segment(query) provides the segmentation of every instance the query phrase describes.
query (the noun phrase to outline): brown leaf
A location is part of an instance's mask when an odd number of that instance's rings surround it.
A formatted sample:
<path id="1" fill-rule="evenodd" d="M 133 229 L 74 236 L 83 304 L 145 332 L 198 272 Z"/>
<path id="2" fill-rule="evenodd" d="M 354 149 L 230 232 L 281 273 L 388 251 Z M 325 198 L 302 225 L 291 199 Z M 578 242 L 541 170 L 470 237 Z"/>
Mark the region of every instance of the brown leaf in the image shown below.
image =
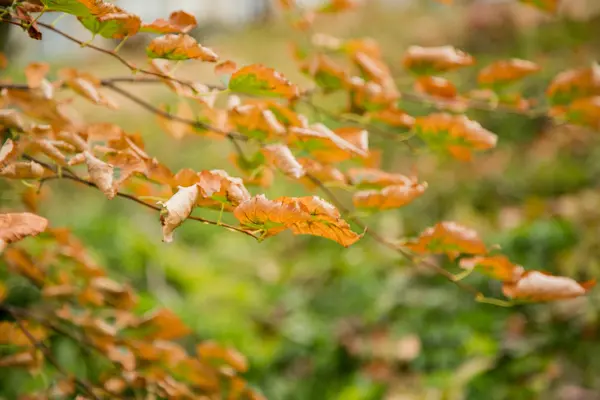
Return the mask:
<path id="1" fill-rule="evenodd" d="M 381 190 L 368 190 L 356 192 L 353 196 L 353 205 L 358 208 L 383 210 L 402 207 L 410 203 L 424 193 L 427 187 L 427 183 L 413 182 L 409 184 L 397 184 L 385 187 Z"/>
<path id="2" fill-rule="evenodd" d="M 5 214 L 0 214 L 0 243 L 5 245 L 16 242 L 28 236 L 35 236 L 44 231 L 45 231 L 48 225 L 48 220 L 42 217 L 29 213 L 7 213 Z"/>
<path id="3" fill-rule="evenodd" d="M 0 358 L 0 367 L 25 367 L 31 369 L 38 368 L 41 364 L 41 357 L 36 357 L 36 353 L 31 351 L 25 351 L 11 354 Z"/>
<path id="4" fill-rule="evenodd" d="M 87 73 L 80 72 L 73 68 L 63 68 L 57 73 L 73 91 L 95 104 L 105 106 L 111 109 L 117 109 L 118 107 L 116 103 L 111 99 L 105 95 L 99 90 L 101 86 L 99 79 Z"/>
<path id="5" fill-rule="evenodd" d="M 12 179 L 20 179 L 24 180 L 33 179 L 38 179 L 43 178 L 46 174 L 46 170 L 39 164 L 30 160 L 29 162 L 15 162 L 8 165 L 0 170 L 0 177 Z"/>
<path id="6" fill-rule="evenodd" d="M 90 286 L 101 293 L 105 301 L 115 307 L 115 308 L 127 310 L 132 308 L 136 303 L 136 298 L 135 294 L 130 286 L 119 283 L 109 278 L 100 276 L 102 277 L 94 277 L 90 282 Z"/>
<path id="7" fill-rule="evenodd" d="M 432 253 L 438 254 L 445 253 L 452 259 L 456 258 L 461 253 L 479 255 L 486 254 L 487 250 L 485 245 L 475 230 L 466 227 L 455 222 L 445 221 L 437 224 L 423 231 L 417 240 L 405 244 L 406 247 L 415 252 L 423 254 Z"/>
<path id="8" fill-rule="evenodd" d="M 23 120 L 22 114 L 15 110 L 9 109 L 2 109 L 0 112 L 0 126 L 10 129 L 14 129 L 21 132 L 28 132 L 32 126 L 30 124 Z"/>
<path id="9" fill-rule="evenodd" d="M 19 153 L 19 149 L 17 145 L 11 139 L 7 139 L 4 143 L 0 148 L 0 167 L 13 161 L 17 157 Z"/>
<path id="10" fill-rule="evenodd" d="M 178 60 L 195 59 L 203 61 L 212 62 L 218 61 L 218 55 L 212 50 L 199 44 L 194 38 L 186 34 L 167 34 L 151 41 L 147 48 L 147 53 L 150 58 L 163 58 L 173 60 Z"/>
<path id="11" fill-rule="evenodd" d="M 503 85 L 523 78 L 540 70 L 541 68 L 536 63 L 526 60 L 518 59 L 512 58 L 514 59 L 496 61 L 481 70 L 478 75 L 478 84 L 485 86 Z"/>
<path id="12" fill-rule="evenodd" d="M 350 131 L 338 129 L 335 133 L 323 124 L 317 123 L 308 128 L 302 128 L 292 127 L 289 131 L 288 141 L 292 144 L 302 145 L 307 146 L 309 151 L 318 161 L 326 163 L 340 162 L 351 158 L 355 156 L 364 157 L 368 157 L 368 151 L 365 151 L 364 146 L 367 145 L 365 138 L 369 136 L 367 131 L 357 128 L 350 128 Z M 355 142 L 353 144 L 336 133 L 336 132 L 341 132 Z"/>
<path id="13" fill-rule="evenodd" d="M 109 200 L 114 198 L 116 196 L 117 190 L 114 180 L 114 167 L 111 165 L 104 162 L 93 156 L 89 151 L 84 152 L 85 160 L 87 166 L 90 179 L 106 196 Z"/>
<path id="14" fill-rule="evenodd" d="M 268 97 L 284 97 L 290 99 L 294 99 L 298 97 L 300 93 L 297 85 L 293 84 L 280 73 L 273 69 L 260 64 L 253 64 L 242 67 L 231 76 L 228 86 L 231 91 L 241 93 L 252 95 Z"/>
<path id="15" fill-rule="evenodd" d="M 291 151 L 287 146 L 280 144 L 273 144 L 262 147 L 261 150 L 268 162 L 272 164 L 279 169 L 286 175 L 294 179 L 300 179 L 305 173 L 303 168 L 296 159 Z"/>
<path id="16" fill-rule="evenodd" d="M 29 64 L 25 69 L 25 74 L 27 82 L 29 87 L 33 89 L 39 88 L 44 80 L 50 69 L 50 65 L 45 62 L 34 62 Z"/>
<path id="17" fill-rule="evenodd" d="M 248 364 L 245 356 L 234 349 L 223 347 L 212 341 L 204 341 L 196 346 L 196 352 L 200 358 L 210 360 L 222 360 L 237 371 L 242 373 L 247 371 L 248 367 Z"/>
<path id="18" fill-rule="evenodd" d="M 567 299 L 578 297 L 584 295 L 596 285 L 596 279 L 579 283 L 569 277 L 555 276 L 539 271 L 526 271 L 516 282 L 512 283 L 506 282 L 503 286 L 503 292 L 507 297 L 515 299 L 531 301 L 549 301 Z"/>
<path id="19" fill-rule="evenodd" d="M 171 13 L 168 21 L 161 18 L 157 19 L 149 24 L 143 24 L 141 30 L 143 32 L 164 33 L 187 33 L 197 26 L 197 21 L 195 16 L 184 11 L 180 10 Z"/>
<path id="20" fill-rule="evenodd" d="M 230 210 L 246 200 L 250 199 L 250 194 L 243 184 L 243 181 L 239 178 L 229 176 L 225 170 L 211 170 L 209 171 L 202 171 L 199 175 L 198 185 L 200 189 L 200 194 L 197 201 L 197 205 L 203 207 L 213 207 L 219 209 L 223 206 L 225 210 Z"/>
<path id="21" fill-rule="evenodd" d="M 187 219 L 191 213 L 196 203 L 199 193 L 199 187 L 195 183 L 193 186 L 187 187 L 179 187 L 176 194 L 163 204 L 163 210 L 160 217 L 163 233 L 163 241 L 169 243 L 173 241 L 173 231 Z"/>
<path id="22" fill-rule="evenodd" d="M 443 72 L 467 66 L 473 65 L 475 61 L 470 55 L 451 46 L 432 47 L 410 46 L 406 52 L 403 61 L 403 65 L 407 68 L 419 74 L 426 75 L 430 75 L 437 72 Z"/>
<path id="23" fill-rule="evenodd" d="M 136 364 L 136 360 L 134 355 L 131 350 L 127 347 L 123 346 L 113 346 L 109 346 L 106 355 L 108 359 L 122 366 L 125 371 L 131 371 L 135 370 Z"/>
<path id="24" fill-rule="evenodd" d="M 505 282 L 515 282 L 523 275 L 524 271 L 522 266 L 513 264 L 506 256 L 500 255 L 482 257 L 480 256 L 461 259 L 459 264 L 461 268 L 469 270 L 475 269 L 492 278 Z"/>

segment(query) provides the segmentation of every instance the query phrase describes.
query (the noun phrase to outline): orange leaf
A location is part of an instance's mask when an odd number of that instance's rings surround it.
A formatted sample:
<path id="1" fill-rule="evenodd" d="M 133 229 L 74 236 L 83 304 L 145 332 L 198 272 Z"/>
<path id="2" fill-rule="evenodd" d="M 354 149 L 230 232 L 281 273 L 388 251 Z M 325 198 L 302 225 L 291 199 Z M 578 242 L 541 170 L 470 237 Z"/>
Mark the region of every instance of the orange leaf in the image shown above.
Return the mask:
<path id="1" fill-rule="evenodd" d="M 191 329 L 184 325 L 180 318 L 170 310 L 165 308 L 162 308 L 150 314 L 137 324 L 137 328 L 141 328 L 146 332 L 145 339 L 155 339 L 170 340 L 179 338 L 187 335 L 191 333 Z"/>
<path id="2" fill-rule="evenodd" d="M 117 192 L 117 188 L 114 179 L 114 166 L 108 164 L 93 156 L 89 151 L 84 152 L 85 160 L 87 166 L 90 179 L 106 196 L 109 200 L 114 198 Z"/>
<path id="3" fill-rule="evenodd" d="M 39 88 L 44 80 L 50 69 L 49 63 L 44 62 L 35 62 L 29 64 L 25 69 L 25 74 L 28 85 L 31 89 Z"/>
<path id="4" fill-rule="evenodd" d="M 229 176 L 225 170 L 211 170 L 209 171 L 203 171 L 198 174 L 198 185 L 200 189 L 200 193 L 196 204 L 202 207 L 211 207 L 219 209 L 222 207 L 228 211 L 235 207 L 244 201 L 250 199 L 250 194 L 243 184 L 243 181 L 239 178 Z"/>
<path id="5" fill-rule="evenodd" d="M 481 70 L 478 75 L 478 83 L 484 86 L 503 85 L 523 78 L 540 70 L 541 69 L 537 64 L 530 61 L 519 59 L 511 59 L 507 60 L 499 60 L 489 65 Z"/>
<path id="6" fill-rule="evenodd" d="M 343 186 L 347 185 L 346 178 L 342 172 L 333 166 L 319 163 L 319 162 L 309 158 L 301 158 L 297 160 L 307 174 L 324 184 L 337 184 Z M 307 177 L 305 181 L 310 187 L 314 187 L 315 183 Z"/>
<path id="7" fill-rule="evenodd" d="M 197 59 L 201 61 L 214 62 L 218 61 L 218 55 L 212 50 L 199 44 L 194 38 L 186 34 L 167 34 L 151 41 L 147 48 L 147 53 L 150 58 L 163 58 L 173 60 L 178 60 Z"/>
<path id="8" fill-rule="evenodd" d="M 352 0 L 328 0 L 328 2 L 321 6 L 318 10 L 318 12 L 323 13 L 337 13 L 350 10 L 356 8 L 357 4 Z"/>
<path id="9" fill-rule="evenodd" d="M 390 69 L 386 63 L 380 58 L 376 58 L 369 54 L 361 52 L 353 53 L 352 60 L 357 65 L 366 80 L 374 82 L 378 84 L 387 98 L 392 99 L 396 99 L 400 96 Z"/>
<path id="10" fill-rule="evenodd" d="M 423 254 L 432 253 L 440 254 L 445 253 L 452 259 L 456 258 L 459 254 L 463 253 L 477 255 L 486 254 L 487 250 L 485 245 L 479 237 L 476 231 L 454 222 L 441 222 L 432 227 L 425 229 L 416 241 L 410 242 L 404 246 L 415 252 Z"/>
<path id="11" fill-rule="evenodd" d="M 415 90 L 418 92 L 427 94 L 436 97 L 451 99 L 457 97 L 457 90 L 454 84 L 448 80 L 444 78 L 433 76 L 420 76 L 417 80 L 415 84 Z"/>
<path id="12" fill-rule="evenodd" d="M 303 168 L 296 159 L 293 154 L 287 146 L 280 144 L 271 144 L 263 147 L 261 150 L 267 160 L 272 164 L 279 169 L 286 175 L 292 178 L 297 179 L 301 178 L 305 173 Z"/>
<path id="13" fill-rule="evenodd" d="M 5 321 L 0 321 L 0 344 L 8 344 L 16 346 L 32 346 L 32 343 L 16 323 Z M 48 335 L 47 331 L 41 326 L 31 324 L 29 321 L 23 321 L 22 323 L 24 327 L 36 341 L 43 341 Z"/>
<path id="14" fill-rule="evenodd" d="M 83 5 L 88 9 L 88 13 L 80 13 L 78 18 L 84 27 L 96 35 L 97 34 L 109 39 L 121 39 L 135 35 L 140 30 L 141 24 L 141 20 L 139 16 L 126 11 L 112 3 L 101 0 L 79 0 L 76 2 Z"/>
<path id="15" fill-rule="evenodd" d="M 569 277 L 555 276 L 539 271 L 527 271 L 516 282 L 512 283 L 507 282 L 503 286 L 503 292 L 507 297 L 515 299 L 531 301 L 549 301 L 567 299 L 578 297 L 584 295 L 596 285 L 596 279 L 579 283 Z"/>
<path id="16" fill-rule="evenodd" d="M 464 161 L 471 160 L 471 150 L 485 150 L 495 147 L 497 140 L 497 136 L 482 127 L 478 122 L 470 120 L 463 115 L 453 115 L 445 113 L 435 113 L 422 117 L 417 117 L 413 128 L 428 144 L 432 149 L 443 152 L 447 152 L 457 159 Z"/>
<path id="17" fill-rule="evenodd" d="M 38 179 L 43 178 L 46 174 L 46 170 L 39 164 L 35 162 L 31 161 L 29 162 L 16 162 L 9 164 L 5 167 L 0 170 L 0 177 L 3 177 L 11 179 L 20 179 L 24 180 L 33 179 Z"/>
<path id="18" fill-rule="evenodd" d="M 226 75 L 228 76 L 233 74 L 238 68 L 236 63 L 230 60 L 226 60 L 216 65 L 214 70 L 216 75 L 220 76 L 222 75 Z"/>
<path id="19" fill-rule="evenodd" d="M 376 122 L 380 122 L 387 125 L 397 128 L 405 128 L 410 129 L 414 124 L 415 118 L 408 114 L 402 110 L 395 107 L 392 107 L 377 111 L 372 111 L 365 114 L 369 119 Z"/>
<path id="20" fill-rule="evenodd" d="M 299 88 L 288 80 L 281 74 L 273 69 L 260 64 L 252 64 L 241 68 L 234 73 L 231 77 L 228 86 L 231 91 L 246 94 L 260 96 L 267 96 L 284 97 L 289 99 L 293 99 L 299 96 Z"/>
<path id="21" fill-rule="evenodd" d="M 600 64 L 594 63 L 589 67 L 564 71 L 560 73 L 553 79 L 548 88 L 546 93 L 551 104 L 555 106 L 570 104 L 575 99 L 600 95 Z"/>
<path id="22" fill-rule="evenodd" d="M 73 91 L 95 104 L 105 106 L 111 109 L 116 109 L 119 107 L 113 101 L 101 92 L 99 90 L 100 86 L 100 81 L 95 77 L 89 74 L 80 72 L 73 68 L 63 68 L 57 73 Z"/>
<path id="23" fill-rule="evenodd" d="M 197 345 L 196 348 L 197 353 L 200 358 L 211 360 L 222 360 L 237 371 L 240 372 L 246 372 L 248 368 L 248 364 L 245 356 L 234 349 L 230 348 L 226 348 L 221 346 L 215 342 L 211 341 L 206 341 Z"/>
<path id="24" fill-rule="evenodd" d="M 552 13 L 556 13 L 557 9 L 558 11 L 559 0 L 518 0 L 522 3 L 530 5 L 539 9 L 546 12 Z"/>
<path id="25" fill-rule="evenodd" d="M 524 271 L 523 267 L 512 263 L 506 256 L 500 255 L 483 257 L 479 256 L 475 257 L 461 259 L 459 264 L 461 268 L 469 270 L 477 269 L 480 272 L 493 278 L 505 282 L 515 282 L 523 275 Z"/>
<path id="26" fill-rule="evenodd" d="M 12 161 L 17 157 L 19 153 L 19 149 L 17 145 L 10 139 L 6 139 L 4 143 L 0 148 L 0 167 Z"/>
<path id="27" fill-rule="evenodd" d="M 42 286 L 45 280 L 45 275 L 43 271 L 35 265 L 30 256 L 22 249 L 11 247 L 4 251 L 3 257 L 10 269 L 23 276 L 31 280 L 35 285 Z M 3 241 L 0 239 L 0 251 L 2 246 Z"/>
<path id="28" fill-rule="evenodd" d="M 16 242 L 28 236 L 35 236 L 44 231 L 45 231 L 48 225 L 48 220 L 42 217 L 29 213 L 7 213 L 5 214 L 0 214 L 0 252 L 5 245 Z"/>
<path id="29" fill-rule="evenodd" d="M 178 120 L 180 118 L 186 120 L 193 121 L 195 117 L 192 109 L 187 101 L 181 101 L 178 105 L 176 114 L 174 114 L 178 119 L 167 118 L 157 113 L 157 120 L 160 127 L 174 138 L 179 140 L 180 139 L 192 132 L 192 128 L 189 123 Z M 159 108 L 167 113 L 167 107 L 164 105 Z"/>
<path id="30" fill-rule="evenodd" d="M 427 183 L 420 183 L 414 182 L 410 184 L 394 184 L 386 187 L 381 190 L 369 190 L 356 192 L 353 197 L 353 202 L 356 208 L 373 209 L 377 209 L 382 210 L 401 207 L 410 203 L 424 193 L 427 187 Z"/>
<path id="31" fill-rule="evenodd" d="M 421 75 L 431 75 L 437 72 L 443 72 L 467 66 L 473 65 L 475 61 L 470 55 L 451 46 L 433 47 L 410 46 L 406 52 L 403 61 L 403 65 L 414 72 Z"/>
<path id="32" fill-rule="evenodd" d="M 368 132 L 360 128 L 338 128 L 335 133 L 322 123 L 317 123 L 308 128 L 291 127 L 289 131 L 288 141 L 301 147 L 305 147 L 318 161 L 329 163 L 344 161 L 355 156 L 363 157 L 364 158 L 368 156 Z M 338 132 L 350 139 L 352 142 L 341 137 Z"/>
<path id="33" fill-rule="evenodd" d="M 415 183 L 415 180 L 400 174 L 389 173 L 381 170 L 370 168 L 351 168 L 346 172 L 351 185 L 361 188 L 383 188 L 392 185 L 411 185 Z"/>
<path id="34" fill-rule="evenodd" d="M 149 24 L 143 24 L 140 31 L 145 32 L 162 33 L 160 34 L 173 33 L 187 33 L 197 26 L 197 21 L 194 15 L 188 13 L 180 10 L 181 11 L 175 11 L 170 14 L 168 21 L 161 18 L 157 19 Z"/>

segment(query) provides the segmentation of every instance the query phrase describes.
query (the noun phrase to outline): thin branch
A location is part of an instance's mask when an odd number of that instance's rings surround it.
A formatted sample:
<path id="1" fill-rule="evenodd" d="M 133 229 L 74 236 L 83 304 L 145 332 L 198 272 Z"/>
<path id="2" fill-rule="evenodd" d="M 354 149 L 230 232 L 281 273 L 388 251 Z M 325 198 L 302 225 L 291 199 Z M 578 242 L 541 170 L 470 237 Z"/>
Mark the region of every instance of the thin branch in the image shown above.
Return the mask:
<path id="1" fill-rule="evenodd" d="M 259 239 L 252 233 L 239 227 L 221 222 L 214 221 L 194 216 L 189 216 L 187 220 L 193 220 L 210 225 L 218 226 L 247 235 L 257 240 Z M 132 201 L 158 212 L 162 211 L 161 207 L 146 202 L 132 195 L 118 191 L 116 194 L 117 197 L 121 197 Z M 81 178 L 72 173 L 64 175 L 57 175 L 50 178 L 57 179 L 66 179 L 74 181 L 89 187 L 98 188 L 96 184 Z M 37 163 L 56 174 L 56 169 L 51 165 L 27 155 L 24 155 L 23 158 Z M 47 177 L 46 180 L 50 180 Z"/>
<path id="2" fill-rule="evenodd" d="M 83 391 L 94 399 L 100 400 L 100 398 L 94 393 L 93 388 L 90 384 L 82 380 L 71 374 L 62 367 L 54 357 L 49 349 L 45 344 L 38 340 L 29 332 L 20 319 L 20 317 L 8 307 L 3 307 L 14 319 L 17 325 L 33 346 L 42 352 L 46 360 L 56 368 L 59 373 L 69 379 L 73 379 L 75 383 L 81 387 Z"/>

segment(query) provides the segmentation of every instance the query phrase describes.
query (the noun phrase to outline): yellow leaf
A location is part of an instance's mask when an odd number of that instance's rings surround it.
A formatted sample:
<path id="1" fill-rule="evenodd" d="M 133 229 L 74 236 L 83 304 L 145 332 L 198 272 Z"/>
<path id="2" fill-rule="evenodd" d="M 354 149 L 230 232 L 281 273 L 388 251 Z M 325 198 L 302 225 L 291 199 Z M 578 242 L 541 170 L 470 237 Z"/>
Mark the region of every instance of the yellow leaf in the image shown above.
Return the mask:
<path id="1" fill-rule="evenodd" d="M 15 322 L 0 321 L 0 344 L 9 344 L 17 346 L 32 346 L 32 343 Z M 48 336 L 48 332 L 42 327 L 38 325 L 32 324 L 28 321 L 22 321 L 23 326 L 37 342 L 43 340 Z"/>
<path id="2" fill-rule="evenodd" d="M 198 197 L 199 191 L 198 187 L 195 183 L 193 186 L 187 187 L 179 187 L 178 191 L 176 194 L 163 204 L 163 210 L 160 217 L 163 233 L 163 242 L 172 242 L 173 238 L 173 231 L 185 221 L 190 215 Z"/>
<path id="3" fill-rule="evenodd" d="M 596 285 L 596 279 L 579 283 L 569 277 L 555 276 L 539 271 L 527 271 L 515 282 L 506 282 L 503 286 L 503 292 L 509 298 L 532 301 L 549 301 L 567 299 L 578 297 L 584 295 Z"/>
<path id="4" fill-rule="evenodd" d="M 271 144 L 263 147 L 261 150 L 269 162 L 279 169 L 286 175 L 292 178 L 297 179 L 301 178 L 305 172 L 303 168 L 296 159 L 291 151 L 287 146 L 280 144 Z"/>
<path id="5" fill-rule="evenodd" d="M 197 24 L 197 20 L 193 15 L 181 10 L 170 13 L 168 21 L 161 18 L 157 19 L 151 23 L 142 25 L 141 31 L 145 32 L 162 33 L 162 34 L 169 33 L 187 33 L 193 29 Z"/>
<path id="6" fill-rule="evenodd" d="M 218 55 L 212 50 L 199 44 L 194 38 L 186 34 L 167 34 L 151 41 L 147 48 L 147 53 L 150 58 L 163 58 L 173 60 L 179 60 L 196 59 L 201 61 L 214 62 L 218 61 Z"/>

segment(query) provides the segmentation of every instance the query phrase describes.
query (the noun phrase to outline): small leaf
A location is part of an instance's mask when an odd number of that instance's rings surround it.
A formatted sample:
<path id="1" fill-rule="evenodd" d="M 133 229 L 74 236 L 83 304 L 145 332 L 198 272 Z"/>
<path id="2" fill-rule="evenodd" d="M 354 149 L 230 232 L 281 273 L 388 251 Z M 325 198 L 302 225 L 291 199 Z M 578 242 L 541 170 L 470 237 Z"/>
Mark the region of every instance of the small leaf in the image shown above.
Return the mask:
<path id="1" fill-rule="evenodd" d="M 19 149 L 17 145 L 10 139 L 6 139 L 4 143 L 0 148 L 0 167 L 1 167 L 8 163 L 13 161 L 17 157 L 19 153 Z"/>
<path id="2" fill-rule="evenodd" d="M 487 250 L 485 245 L 479 237 L 476 231 L 454 222 L 441 222 L 423 231 L 417 240 L 405 244 L 406 247 L 415 252 L 423 254 L 432 253 L 438 254 L 445 253 L 452 259 L 456 258 L 461 253 L 477 255 L 487 254 Z"/>
<path id="3" fill-rule="evenodd" d="M 200 193 L 196 205 L 203 207 L 210 207 L 218 209 L 232 210 L 232 208 L 251 198 L 250 194 L 243 184 L 243 181 L 239 178 L 229 176 L 225 170 L 211 170 L 209 171 L 203 171 L 198 174 L 198 182 L 197 184 L 200 189 Z"/>
<path id="4" fill-rule="evenodd" d="M 475 61 L 470 55 L 451 46 L 433 47 L 410 46 L 406 52 L 403 61 L 403 65 L 408 69 L 420 75 L 431 75 L 435 73 L 448 71 L 462 67 L 473 65 Z"/>
<path id="5" fill-rule="evenodd" d="M 151 41 L 146 50 L 149 58 L 160 58 L 172 60 L 180 60 L 195 59 L 208 62 L 216 62 L 218 58 L 217 54 L 210 49 L 201 45 L 192 37 L 186 34 L 167 34 Z"/>
<path id="6" fill-rule="evenodd" d="M 48 225 L 48 220 L 42 217 L 29 213 L 7 213 L 5 214 L 0 214 L 0 253 L 3 246 L 19 241 L 28 236 L 35 236 L 44 231 L 45 231 Z"/>
<path id="7" fill-rule="evenodd" d="M 160 217 L 163 233 L 163 241 L 168 243 L 173 241 L 173 231 L 185 221 L 190 215 L 198 197 L 199 191 L 198 185 L 194 185 L 189 187 L 180 187 L 176 194 L 163 204 L 163 210 Z"/>
<path id="8" fill-rule="evenodd" d="M 149 24 L 143 24 L 140 30 L 142 32 L 148 32 L 164 34 L 171 33 L 187 33 L 197 26 L 197 21 L 195 16 L 184 11 L 180 10 L 181 11 L 175 11 L 170 14 L 168 21 L 161 18 L 157 19 Z"/>
<path id="9" fill-rule="evenodd" d="M 95 157 L 89 152 L 85 150 L 84 155 L 90 179 L 106 196 L 109 200 L 115 198 L 117 191 L 114 180 L 114 168 L 113 166 L 102 161 Z"/>
<path id="10" fill-rule="evenodd" d="M 481 70 L 478 75 L 478 83 L 483 86 L 492 86 L 505 85 L 521 79 L 542 69 L 537 64 L 530 61 L 519 59 L 510 59 L 508 60 L 499 60 L 489 65 Z"/>
<path id="11" fill-rule="evenodd" d="M 114 102 L 100 91 L 99 90 L 101 86 L 99 79 L 89 74 L 80 72 L 73 68 L 63 68 L 58 73 L 59 75 L 71 89 L 83 97 L 95 104 L 105 106 L 111 109 L 117 109 L 118 107 Z"/>
<path id="12" fill-rule="evenodd" d="M 524 271 L 523 267 L 512 263 L 506 256 L 500 255 L 483 257 L 479 256 L 475 257 L 461 259 L 459 264 L 461 268 L 469 270 L 475 269 L 492 278 L 505 282 L 515 282 L 523 275 Z"/>
<path id="13" fill-rule="evenodd" d="M 369 152 L 365 150 L 365 144 L 368 148 L 367 138 L 369 133 L 365 130 L 360 128 L 340 128 L 334 132 L 323 124 L 317 123 L 308 128 L 291 127 L 289 131 L 288 141 L 293 144 L 304 148 L 312 154 L 318 161 L 326 163 L 340 162 L 356 156 L 366 158 Z M 335 132 L 338 132 L 350 138 L 355 143 L 352 143 L 339 135 Z"/>
<path id="14" fill-rule="evenodd" d="M 596 279 L 585 282 L 579 283 L 569 277 L 555 276 L 539 271 L 527 271 L 514 283 L 507 282 L 503 286 L 503 291 L 506 296 L 510 298 L 529 301 L 550 301 L 568 299 L 585 295 L 596 283 Z"/>
<path id="15" fill-rule="evenodd" d="M 296 159 L 293 154 L 287 146 L 279 144 L 271 144 L 263 147 L 261 150 L 269 162 L 279 169 L 286 175 L 294 179 L 298 179 L 302 177 L 305 172 L 303 168 Z"/>
<path id="16" fill-rule="evenodd" d="M 382 110 L 374 111 L 369 112 L 365 114 L 371 121 L 379 122 L 383 124 L 391 126 L 391 127 L 403 129 L 403 130 L 412 128 L 414 124 L 415 118 L 408 114 L 404 111 L 398 108 L 394 107 L 390 107 Z"/>
<path id="17" fill-rule="evenodd" d="M 299 88 L 286 79 L 283 75 L 272 69 L 259 64 L 253 64 L 241 68 L 232 75 L 228 86 L 231 91 L 246 94 L 258 96 L 267 96 L 284 97 L 289 99 L 293 99 L 299 96 Z"/>

